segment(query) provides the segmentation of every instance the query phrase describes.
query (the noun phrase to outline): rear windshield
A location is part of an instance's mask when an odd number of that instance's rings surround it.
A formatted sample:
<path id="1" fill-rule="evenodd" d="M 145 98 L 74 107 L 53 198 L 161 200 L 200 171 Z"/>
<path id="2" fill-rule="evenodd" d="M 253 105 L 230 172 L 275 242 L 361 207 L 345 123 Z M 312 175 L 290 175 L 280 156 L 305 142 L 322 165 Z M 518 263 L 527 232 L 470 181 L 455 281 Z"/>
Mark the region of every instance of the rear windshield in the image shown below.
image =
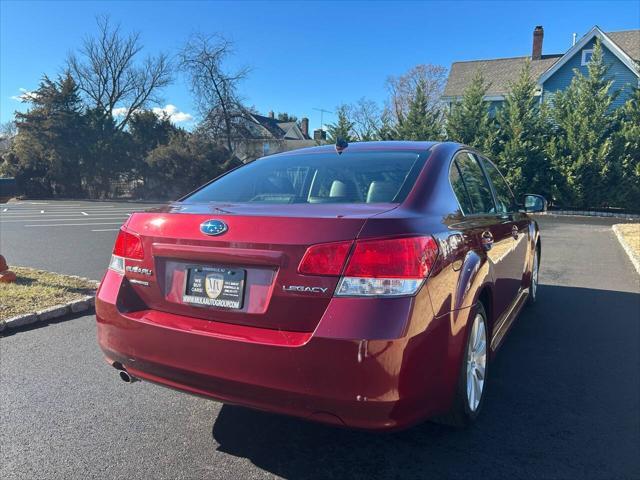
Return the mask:
<path id="1" fill-rule="evenodd" d="M 414 152 L 346 152 L 341 155 L 335 153 L 325 154 L 288 155 L 262 158 L 229 173 L 210 183 L 183 200 L 187 203 L 206 202 L 239 202 L 287 204 L 292 203 L 400 203 L 411 189 L 424 162 L 425 156 Z"/>

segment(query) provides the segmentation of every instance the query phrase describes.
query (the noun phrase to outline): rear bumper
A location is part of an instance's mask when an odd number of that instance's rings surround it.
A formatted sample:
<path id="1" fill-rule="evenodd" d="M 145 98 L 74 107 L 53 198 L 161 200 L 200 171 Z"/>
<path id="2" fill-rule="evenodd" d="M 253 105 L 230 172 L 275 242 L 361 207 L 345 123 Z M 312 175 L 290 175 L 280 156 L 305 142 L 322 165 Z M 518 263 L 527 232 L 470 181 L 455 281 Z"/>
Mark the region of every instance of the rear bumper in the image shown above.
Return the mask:
<path id="1" fill-rule="evenodd" d="M 110 363 L 119 362 L 134 376 L 194 394 L 202 395 L 224 402 L 355 428 L 382 430 L 407 427 L 435 414 L 446 411 L 451 401 L 455 380 L 451 378 L 450 323 L 448 317 L 433 318 L 427 293 L 414 299 L 401 299 L 408 304 L 398 304 L 397 315 L 404 311 L 405 318 L 389 319 L 388 310 L 381 309 L 377 319 L 368 304 L 359 303 L 367 312 L 366 325 L 378 325 L 398 321 L 403 327 L 394 327 L 395 338 L 379 338 L 390 331 L 379 327 L 358 333 L 366 323 L 339 318 L 343 314 L 358 315 L 358 305 L 329 307 L 315 331 L 308 333 L 279 331 L 210 321 L 150 310 L 122 313 L 116 305 L 122 278 L 109 271 L 98 292 L 96 303 L 99 343 Z"/>

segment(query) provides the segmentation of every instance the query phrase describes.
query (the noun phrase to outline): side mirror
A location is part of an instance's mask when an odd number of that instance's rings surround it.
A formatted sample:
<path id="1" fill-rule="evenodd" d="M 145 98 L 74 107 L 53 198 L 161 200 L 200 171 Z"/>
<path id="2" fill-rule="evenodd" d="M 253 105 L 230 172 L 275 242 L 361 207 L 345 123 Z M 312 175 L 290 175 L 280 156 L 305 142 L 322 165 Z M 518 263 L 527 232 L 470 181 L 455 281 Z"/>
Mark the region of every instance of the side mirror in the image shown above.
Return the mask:
<path id="1" fill-rule="evenodd" d="M 543 212 L 547 210 L 547 201 L 543 196 L 535 194 L 524 194 L 524 212 L 528 213 L 532 213 Z"/>

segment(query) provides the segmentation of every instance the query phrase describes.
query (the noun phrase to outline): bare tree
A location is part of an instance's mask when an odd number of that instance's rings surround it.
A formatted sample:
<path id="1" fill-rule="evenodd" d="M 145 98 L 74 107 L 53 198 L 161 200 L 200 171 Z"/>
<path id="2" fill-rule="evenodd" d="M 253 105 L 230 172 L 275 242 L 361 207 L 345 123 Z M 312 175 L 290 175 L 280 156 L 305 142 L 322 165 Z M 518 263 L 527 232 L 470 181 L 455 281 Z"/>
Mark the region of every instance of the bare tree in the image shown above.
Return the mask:
<path id="1" fill-rule="evenodd" d="M 13 138 L 17 133 L 17 128 L 16 123 L 13 119 L 4 123 L 0 124 L 0 138 L 4 139 L 9 138 Z"/>
<path id="2" fill-rule="evenodd" d="M 17 129 L 16 122 L 12 120 L 13 121 L 8 121 L 0 125 L 0 156 L 10 149 L 11 146 L 17 133 Z"/>
<path id="3" fill-rule="evenodd" d="M 224 63 L 226 59 L 232 52 L 233 43 L 219 35 L 208 36 L 197 34 L 191 37 L 179 53 L 179 63 L 189 78 L 192 92 L 200 114 L 203 119 L 203 127 L 212 137 L 218 141 L 222 140 L 230 152 L 234 152 L 237 142 L 250 135 L 246 119 L 248 110 L 243 106 L 242 101 L 238 93 L 238 83 L 246 77 L 248 69 L 244 68 L 231 72 L 226 69 Z"/>
<path id="4" fill-rule="evenodd" d="M 408 113 L 410 103 L 417 89 L 418 83 L 423 82 L 426 99 L 427 110 L 431 112 L 440 109 L 441 100 L 440 100 L 445 84 L 447 71 L 445 67 L 429 64 L 421 64 L 413 67 L 404 74 L 397 77 L 392 76 L 388 78 L 386 84 L 390 95 L 389 102 L 389 108 L 393 113 L 397 124 L 401 126 Z"/>
<path id="5" fill-rule="evenodd" d="M 353 130 L 359 141 L 371 141 L 377 139 L 382 121 L 382 114 L 379 106 L 375 101 L 362 97 L 356 103 L 349 105 L 349 116 L 353 123 Z"/>
<path id="6" fill-rule="evenodd" d="M 139 33 L 122 34 L 120 25 L 112 25 L 108 16 L 97 16 L 98 34 L 94 37 L 86 37 L 78 52 L 70 54 L 67 61 L 67 66 L 78 86 L 92 107 L 102 110 L 107 116 L 119 112 L 122 118 L 118 123 L 118 128 L 123 129 L 128 123 L 132 115 L 150 104 L 158 103 L 162 100 L 158 95 L 161 89 L 171 83 L 171 69 L 168 57 L 164 54 L 141 58 L 142 46 Z"/>

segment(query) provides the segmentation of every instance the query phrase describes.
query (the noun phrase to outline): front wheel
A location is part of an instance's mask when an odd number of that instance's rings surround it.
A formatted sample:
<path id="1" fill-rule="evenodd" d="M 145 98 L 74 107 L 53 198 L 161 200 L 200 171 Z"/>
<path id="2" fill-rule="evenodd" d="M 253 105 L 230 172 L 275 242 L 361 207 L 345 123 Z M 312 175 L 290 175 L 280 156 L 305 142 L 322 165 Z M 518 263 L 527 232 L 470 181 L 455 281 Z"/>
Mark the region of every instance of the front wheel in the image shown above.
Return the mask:
<path id="1" fill-rule="evenodd" d="M 445 423 L 458 427 L 464 427 L 474 422 L 480 413 L 483 403 L 488 370 L 488 334 L 486 314 L 482 304 L 478 302 L 471 324 L 460 372 L 456 394 L 452 410 L 447 417 L 440 419 Z"/>

